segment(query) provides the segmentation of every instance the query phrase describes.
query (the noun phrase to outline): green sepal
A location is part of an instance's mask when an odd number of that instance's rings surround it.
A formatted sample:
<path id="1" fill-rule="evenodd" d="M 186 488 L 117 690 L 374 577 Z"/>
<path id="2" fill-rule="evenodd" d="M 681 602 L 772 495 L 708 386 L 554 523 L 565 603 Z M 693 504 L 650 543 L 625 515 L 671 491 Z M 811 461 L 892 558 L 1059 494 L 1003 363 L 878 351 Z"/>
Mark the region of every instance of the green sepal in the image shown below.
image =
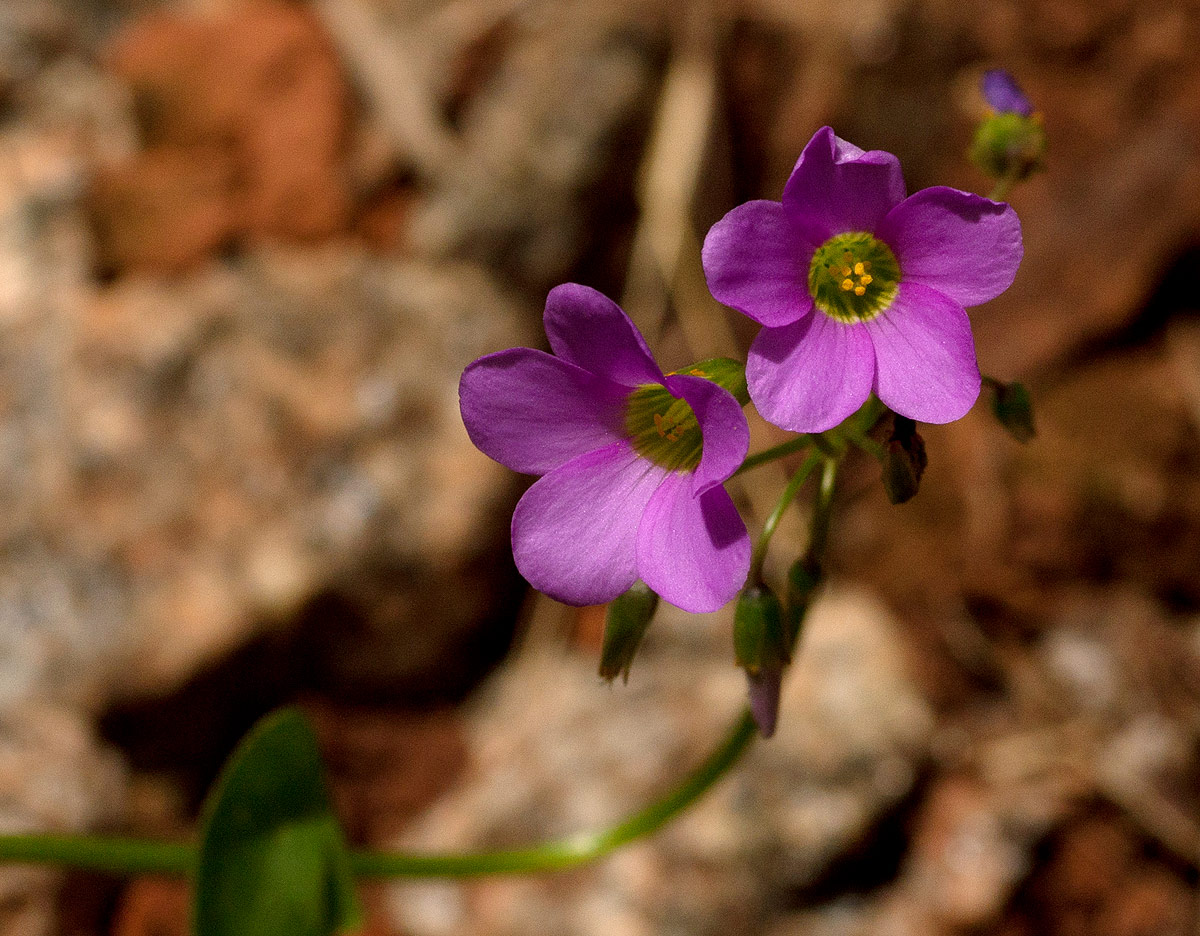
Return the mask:
<path id="1" fill-rule="evenodd" d="M 1024 116 L 1012 112 L 994 113 L 982 121 L 976 130 L 969 154 L 971 161 L 992 179 L 1018 181 L 1043 168 L 1047 145 L 1046 134 L 1039 115 Z"/>
<path id="2" fill-rule="evenodd" d="M 791 661 L 791 645 L 784 625 L 782 605 L 773 591 L 766 584 L 748 585 L 739 597 L 735 612 L 733 637 L 736 663 L 752 675 L 764 670 L 779 669 Z"/>
<path id="3" fill-rule="evenodd" d="M 297 709 L 284 709 L 263 717 L 234 751 L 205 804 L 195 884 L 193 924 L 197 936 L 328 936 L 358 928 L 362 919 L 342 832 L 332 810 L 324 781 L 317 742 L 305 717 Z"/>
<path id="4" fill-rule="evenodd" d="M 631 664 L 651 621 L 659 602 L 659 596 L 639 579 L 628 591 L 609 603 L 604 633 L 599 671 L 601 677 L 609 681 L 619 675 L 627 682 Z"/>
<path id="5" fill-rule="evenodd" d="M 745 364 L 730 358 L 719 357 L 701 361 L 671 373 L 678 375 L 697 376 L 712 381 L 725 389 L 733 395 L 744 408 L 750 401 L 745 374 Z"/>
<path id="6" fill-rule="evenodd" d="M 885 448 L 882 472 L 882 479 L 889 501 L 893 504 L 905 503 L 918 493 L 922 476 L 927 464 L 927 457 L 923 440 L 917 431 L 915 421 L 897 414 L 894 418 L 892 434 Z"/>
<path id="7" fill-rule="evenodd" d="M 985 382 L 993 389 L 992 411 L 995 418 L 1014 439 L 1026 444 L 1036 436 L 1033 408 L 1031 397 L 1024 385 L 1018 382 L 1003 383 L 993 378 L 985 378 Z"/>

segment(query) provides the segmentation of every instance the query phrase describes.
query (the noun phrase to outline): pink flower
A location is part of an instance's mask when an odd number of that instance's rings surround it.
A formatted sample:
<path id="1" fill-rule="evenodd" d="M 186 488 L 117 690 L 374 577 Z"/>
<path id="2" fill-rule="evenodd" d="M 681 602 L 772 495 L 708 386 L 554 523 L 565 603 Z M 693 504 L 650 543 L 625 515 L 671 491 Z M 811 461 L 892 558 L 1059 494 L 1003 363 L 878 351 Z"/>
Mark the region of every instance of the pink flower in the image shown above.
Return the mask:
<path id="1" fill-rule="evenodd" d="M 543 321 L 553 354 L 520 347 L 485 356 L 467 367 L 459 384 L 462 419 L 475 446 L 514 471 L 542 476 L 521 498 L 512 521 L 513 553 L 518 569 L 534 587 L 570 605 L 606 603 L 629 589 L 638 578 L 672 604 L 691 612 L 715 611 L 737 594 L 747 576 L 751 550 L 746 528 L 722 483 L 740 466 L 749 446 L 748 426 L 739 401 L 698 366 L 684 373 L 664 375 L 632 322 L 616 304 L 591 288 L 567 283 L 549 292 Z"/>
<path id="2" fill-rule="evenodd" d="M 920 422 L 943 423 L 963 417 L 979 395 L 980 379 L 966 307 L 992 300 L 1011 284 L 1023 253 L 1019 220 L 1010 206 L 947 187 L 927 188 L 907 197 L 898 159 L 885 151 L 866 152 L 838 138 L 828 126 L 816 132 L 800 157 L 784 189 L 782 202 L 752 201 L 733 209 L 709 231 L 703 247 L 703 263 L 710 291 L 718 300 L 765 325 L 750 349 L 747 372 L 750 395 L 761 415 L 782 428 L 813 433 L 836 426 L 861 406 L 873 391 L 893 411 Z"/>

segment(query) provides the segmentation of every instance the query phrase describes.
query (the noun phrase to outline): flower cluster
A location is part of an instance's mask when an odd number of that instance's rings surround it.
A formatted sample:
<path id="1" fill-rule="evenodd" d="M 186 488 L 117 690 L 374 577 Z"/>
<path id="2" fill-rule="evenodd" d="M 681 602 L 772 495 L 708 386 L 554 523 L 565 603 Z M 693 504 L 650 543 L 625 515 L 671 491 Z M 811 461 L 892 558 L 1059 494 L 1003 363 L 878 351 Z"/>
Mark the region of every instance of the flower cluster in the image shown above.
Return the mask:
<path id="1" fill-rule="evenodd" d="M 588 287 L 568 284 L 550 291 L 544 322 L 552 354 L 522 347 L 486 356 L 467 368 L 461 382 L 461 413 L 472 440 L 482 451 L 518 472 L 541 476 L 520 500 L 511 523 L 516 566 L 534 586 L 569 604 L 609 602 L 640 579 L 669 602 L 690 611 L 713 611 L 735 596 L 745 583 L 751 551 L 747 532 L 724 485 L 748 452 L 748 431 L 738 394 L 741 374 L 708 362 L 667 375 L 658 367 L 638 330 L 618 306 Z M 958 419 L 972 407 L 982 386 L 966 308 L 991 300 L 1011 284 L 1022 256 L 1021 226 L 1011 206 L 940 186 L 907 195 L 899 163 L 889 152 L 860 150 L 823 127 L 802 152 L 779 201 L 751 201 L 732 210 L 709 231 L 701 260 L 713 296 L 763 326 L 751 347 L 744 375 L 750 398 L 763 417 L 784 429 L 814 434 L 838 426 L 874 395 L 901 418 L 938 424 Z"/>

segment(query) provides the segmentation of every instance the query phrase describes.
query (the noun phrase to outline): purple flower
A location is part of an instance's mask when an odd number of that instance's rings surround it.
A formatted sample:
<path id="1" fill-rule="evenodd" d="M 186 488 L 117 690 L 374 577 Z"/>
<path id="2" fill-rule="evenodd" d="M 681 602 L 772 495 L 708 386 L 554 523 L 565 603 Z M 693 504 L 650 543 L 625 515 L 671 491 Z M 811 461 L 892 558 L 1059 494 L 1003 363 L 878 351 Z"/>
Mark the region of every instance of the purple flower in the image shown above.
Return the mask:
<path id="1" fill-rule="evenodd" d="M 521 347 L 485 356 L 466 368 L 459 386 L 463 421 L 474 444 L 489 456 L 517 472 L 541 475 L 518 503 L 512 521 L 512 544 L 517 567 L 531 584 L 554 598 L 575 605 L 603 603 L 625 592 L 639 577 L 664 599 L 690 612 L 713 612 L 735 596 L 747 575 L 751 549 L 745 527 L 722 483 L 740 466 L 749 446 L 748 424 L 736 397 L 696 369 L 664 376 L 635 326 L 616 304 L 591 288 L 567 283 L 550 291 L 543 320 L 553 354 Z"/>
<path id="2" fill-rule="evenodd" d="M 999 113 L 1014 113 L 1027 118 L 1033 113 L 1032 104 L 1009 72 L 1001 69 L 987 71 L 983 77 L 982 84 L 984 97 L 992 108 Z"/>
<path id="3" fill-rule="evenodd" d="M 720 301 L 766 326 L 751 345 L 747 367 L 750 395 L 762 416 L 782 428 L 811 433 L 836 426 L 861 406 L 873 391 L 893 411 L 920 422 L 943 423 L 963 417 L 979 395 L 980 379 L 969 321 L 964 308 L 990 300 L 1010 286 L 1022 255 L 1020 224 L 1010 206 L 947 187 L 927 188 L 907 197 L 898 159 L 885 151 L 866 152 L 838 138 L 827 126 L 816 133 L 800 157 L 784 189 L 782 202 L 752 201 L 733 209 L 707 233 L 702 261 L 711 293 Z"/>

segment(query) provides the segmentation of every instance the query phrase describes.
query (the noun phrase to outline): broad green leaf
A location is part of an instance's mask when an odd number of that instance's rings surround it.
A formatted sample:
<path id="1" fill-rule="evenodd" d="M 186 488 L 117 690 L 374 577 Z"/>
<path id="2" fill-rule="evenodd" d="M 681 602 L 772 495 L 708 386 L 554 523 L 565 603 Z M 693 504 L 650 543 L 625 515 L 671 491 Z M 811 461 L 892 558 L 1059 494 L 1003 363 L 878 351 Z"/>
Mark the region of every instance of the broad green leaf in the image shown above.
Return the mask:
<path id="1" fill-rule="evenodd" d="M 296 709 L 283 709 L 264 718 L 249 733 L 231 757 L 205 805 L 203 831 L 195 884 L 193 921 L 196 936 L 326 936 L 355 929 L 362 922 L 342 834 L 330 807 L 316 740 L 306 718 Z"/>

